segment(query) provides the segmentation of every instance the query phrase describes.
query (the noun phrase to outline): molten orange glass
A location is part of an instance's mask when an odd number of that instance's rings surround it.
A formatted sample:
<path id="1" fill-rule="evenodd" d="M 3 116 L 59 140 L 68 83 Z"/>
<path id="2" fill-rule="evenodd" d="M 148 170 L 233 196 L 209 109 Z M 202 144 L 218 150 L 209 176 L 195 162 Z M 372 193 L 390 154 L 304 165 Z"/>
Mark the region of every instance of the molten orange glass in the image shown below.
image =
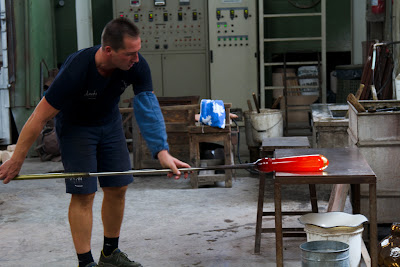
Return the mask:
<path id="1" fill-rule="evenodd" d="M 328 159 L 322 155 L 307 155 L 303 156 L 298 156 L 279 158 L 262 158 L 255 162 L 258 170 L 262 172 L 273 172 L 271 171 L 280 172 L 317 172 L 325 170 L 328 167 L 329 163 Z"/>

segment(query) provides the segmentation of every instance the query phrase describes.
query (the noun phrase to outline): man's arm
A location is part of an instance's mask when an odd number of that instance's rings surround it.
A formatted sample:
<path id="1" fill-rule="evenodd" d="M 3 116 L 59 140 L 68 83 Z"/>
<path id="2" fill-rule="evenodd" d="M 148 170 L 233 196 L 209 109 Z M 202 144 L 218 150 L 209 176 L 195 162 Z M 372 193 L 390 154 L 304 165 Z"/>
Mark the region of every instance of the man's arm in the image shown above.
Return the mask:
<path id="1" fill-rule="evenodd" d="M 167 141 L 167 137 L 164 119 L 156 97 L 151 91 L 144 91 L 135 96 L 133 103 L 136 120 L 140 129 L 141 133 L 147 144 L 147 145 L 151 152 L 153 157 L 158 159 L 162 167 L 171 169 L 172 173 L 167 174 L 169 178 L 175 175 L 175 179 L 179 179 L 181 174 L 178 168 L 189 168 L 189 165 L 171 156 L 168 151 L 169 147 Z M 184 175 L 185 178 L 189 177 L 187 172 Z"/>
<path id="2" fill-rule="evenodd" d="M 145 140 L 148 147 L 152 154 L 152 158 L 157 158 L 158 152 L 162 150 L 169 150 L 167 139 L 166 129 L 164 120 L 158 101 L 155 95 L 150 91 L 145 91 L 136 95 L 133 100 L 133 104 L 135 117 L 143 137 Z"/>
<path id="3" fill-rule="evenodd" d="M 3 183 L 7 184 L 12 179 L 17 176 L 20 170 L 28 152 L 30 148 L 36 140 L 43 128 L 47 121 L 53 118 L 59 111 L 50 105 L 44 97 L 39 103 L 23 127 L 18 139 L 15 150 L 10 160 L 7 161 L 0 166 L 0 180 L 4 180 Z"/>

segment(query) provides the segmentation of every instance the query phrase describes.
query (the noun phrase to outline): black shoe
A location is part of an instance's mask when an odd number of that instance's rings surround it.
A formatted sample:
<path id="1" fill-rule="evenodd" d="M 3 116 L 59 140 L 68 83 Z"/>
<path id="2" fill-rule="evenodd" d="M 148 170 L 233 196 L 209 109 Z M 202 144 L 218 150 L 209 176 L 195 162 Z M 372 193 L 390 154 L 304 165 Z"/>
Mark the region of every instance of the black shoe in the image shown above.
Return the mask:
<path id="1" fill-rule="evenodd" d="M 102 250 L 98 265 L 96 266 L 103 267 L 143 267 L 140 263 L 132 261 L 129 259 L 126 253 L 122 252 L 118 248 L 113 251 L 111 255 L 105 257 Z"/>

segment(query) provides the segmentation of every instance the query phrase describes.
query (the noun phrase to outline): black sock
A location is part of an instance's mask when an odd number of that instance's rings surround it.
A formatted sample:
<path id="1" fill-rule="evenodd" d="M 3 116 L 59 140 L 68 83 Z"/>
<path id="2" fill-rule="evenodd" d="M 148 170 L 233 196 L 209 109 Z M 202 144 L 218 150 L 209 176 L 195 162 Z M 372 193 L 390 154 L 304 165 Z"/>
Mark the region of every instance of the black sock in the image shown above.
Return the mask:
<path id="1" fill-rule="evenodd" d="M 118 248 L 119 237 L 113 238 L 108 238 L 104 236 L 104 240 L 103 251 L 104 256 L 108 256 L 112 254 L 113 251 L 117 248 Z"/>
<path id="2" fill-rule="evenodd" d="M 79 263 L 79 267 L 83 267 L 90 263 L 94 262 L 93 255 L 92 257 L 91 249 L 89 252 L 81 254 L 77 254 Z"/>

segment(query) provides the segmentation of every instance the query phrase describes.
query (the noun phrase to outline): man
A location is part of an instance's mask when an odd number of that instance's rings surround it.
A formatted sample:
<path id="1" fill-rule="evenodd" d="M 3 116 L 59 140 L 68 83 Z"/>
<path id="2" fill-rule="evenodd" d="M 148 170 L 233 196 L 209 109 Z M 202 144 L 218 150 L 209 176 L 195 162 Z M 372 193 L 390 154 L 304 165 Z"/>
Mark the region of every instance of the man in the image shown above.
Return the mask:
<path id="1" fill-rule="evenodd" d="M 179 179 L 180 175 L 178 168 L 186 168 L 191 166 L 169 155 L 164 121 L 156 98 L 153 91 L 149 66 L 138 52 L 142 46 L 138 28 L 126 18 L 118 18 L 109 22 L 102 31 L 102 45 L 81 50 L 69 56 L 61 68 L 58 75 L 22 129 L 12 158 L 0 167 L 0 178 L 6 184 L 18 174 L 29 149 L 36 139 L 46 122 L 56 116 L 56 128 L 65 172 L 89 172 L 126 171 L 131 169 L 129 154 L 123 133 L 121 117 L 118 107 L 119 98 L 127 86 L 132 84 L 135 94 L 133 103 L 137 122 L 153 156 L 159 160 L 162 166 L 173 171 L 167 175 Z M 125 194 L 128 184 L 134 180 L 130 174 L 110 177 L 99 177 L 98 179 L 104 193 L 102 209 L 102 217 L 104 229 L 104 245 L 98 265 L 94 261 L 91 253 L 92 207 L 97 186 L 97 177 L 87 178 L 66 179 L 66 191 L 72 195 L 68 214 L 72 236 L 80 266 L 141 266 L 138 262 L 130 261 L 126 254 L 118 250 L 118 240 L 124 212 Z M 189 174 L 185 173 L 185 179 Z"/>

